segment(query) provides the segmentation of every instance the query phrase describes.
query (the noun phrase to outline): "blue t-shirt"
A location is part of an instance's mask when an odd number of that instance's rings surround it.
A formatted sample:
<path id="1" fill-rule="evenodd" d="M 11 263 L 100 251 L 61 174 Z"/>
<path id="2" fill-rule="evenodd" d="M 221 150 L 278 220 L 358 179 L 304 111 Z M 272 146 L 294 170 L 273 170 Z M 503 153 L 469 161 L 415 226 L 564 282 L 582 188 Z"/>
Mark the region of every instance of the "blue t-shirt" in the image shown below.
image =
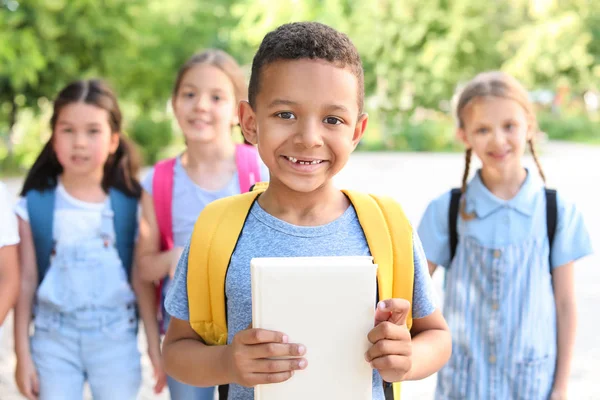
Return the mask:
<path id="1" fill-rule="evenodd" d="M 292 225 L 269 214 L 256 201 L 251 209 L 231 259 L 226 278 L 226 286 L 229 344 L 235 334 L 249 326 L 251 322 L 251 296 L 250 259 L 257 257 L 343 256 L 369 256 L 370 252 L 365 237 L 354 208 L 350 206 L 339 218 L 326 225 L 310 227 Z M 414 254 L 414 288 L 412 309 L 414 318 L 423 318 L 434 312 L 435 306 L 433 287 L 428 272 L 427 262 L 418 237 L 415 231 L 413 238 Z M 172 284 L 166 299 L 166 309 L 173 317 L 183 320 L 189 320 L 189 310 L 187 288 L 187 268 L 189 249 L 189 243 L 179 262 Z M 231 384 L 229 392 L 229 400 L 252 400 L 254 396 L 253 389 Z M 384 400 L 381 376 L 374 370 L 373 381 L 373 400 Z"/>
<path id="2" fill-rule="evenodd" d="M 185 246 L 193 230 L 196 221 L 200 213 L 206 205 L 218 199 L 238 194 L 240 194 L 239 177 L 236 171 L 228 183 L 221 189 L 212 191 L 199 187 L 188 175 L 182 164 L 180 155 L 175 161 L 174 172 L 172 210 L 173 238 L 175 247 L 181 247 Z M 148 194 L 152 196 L 152 188 L 153 184 L 154 168 L 152 168 L 145 177 L 142 182 L 142 187 Z M 259 160 L 260 172 L 260 181 L 266 181 L 269 179 L 269 172 L 265 165 Z"/>
<path id="3" fill-rule="evenodd" d="M 470 182 L 465 196 L 467 213 L 475 212 L 477 218 L 468 222 L 458 218 L 457 231 L 460 238 L 472 238 L 482 245 L 490 247 L 502 247 L 512 245 L 518 245 L 533 239 L 543 240 L 547 241 L 546 218 L 546 203 L 544 185 L 538 176 L 529 172 L 522 186 L 516 196 L 508 201 L 497 197 L 484 185 L 478 172 Z M 566 199 L 563 193 L 557 192 L 557 225 L 551 255 L 552 267 L 555 268 L 579 259 L 592 253 L 591 239 L 585 225 L 582 215 L 574 204 Z M 428 260 L 438 265 L 448 266 L 450 259 L 448 212 L 451 194 L 446 192 L 429 204 L 423 216 L 418 229 Z"/>

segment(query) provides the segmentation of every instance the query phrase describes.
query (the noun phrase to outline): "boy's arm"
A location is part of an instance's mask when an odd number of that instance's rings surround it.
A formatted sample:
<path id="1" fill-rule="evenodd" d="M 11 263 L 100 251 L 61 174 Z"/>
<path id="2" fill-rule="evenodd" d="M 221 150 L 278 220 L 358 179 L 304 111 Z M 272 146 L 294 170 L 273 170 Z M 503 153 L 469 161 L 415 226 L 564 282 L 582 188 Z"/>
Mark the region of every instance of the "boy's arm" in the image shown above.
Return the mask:
<path id="1" fill-rule="evenodd" d="M 142 191 L 141 204 L 141 215 L 139 229 L 139 235 L 136 247 L 136 263 L 138 266 L 140 278 L 148 282 L 152 282 L 161 280 L 171 273 L 171 277 L 182 252 L 182 248 L 176 247 L 168 251 L 160 252 L 160 244 L 159 231 L 152 198 L 147 192 Z"/>
<path id="2" fill-rule="evenodd" d="M 557 346 L 558 350 L 552 397 L 552 399 L 562 399 L 566 398 L 575 341 L 577 320 L 577 314 L 574 287 L 574 262 L 555 268 L 552 273 L 552 280 L 556 305 L 557 319 Z"/>
<path id="3" fill-rule="evenodd" d="M 268 384 L 286 381 L 293 375 L 293 371 L 306 368 L 306 360 L 302 358 L 275 360 L 271 360 L 274 357 L 293 357 L 302 356 L 305 352 L 304 346 L 287 343 L 287 338 L 283 333 L 258 329 L 246 329 L 236 334 L 231 344 L 220 346 L 208 346 L 204 344 L 201 338 L 190 326 L 189 322 L 172 317 L 168 328 L 163 347 L 163 356 L 166 372 L 178 381 L 194 386 L 205 387 L 234 383 L 244 386 L 251 387 L 260 384 Z"/>
<path id="4" fill-rule="evenodd" d="M 18 244 L 0 247 L 0 293 L 2 293 L 0 304 L 0 324 L 1 326 L 10 309 L 12 309 L 15 304 L 19 291 L 19 281 Z"/>
<path id="5" fill-rule="evenodd" d="M 227 346 L 207 346 L 200 337 L 191 327 L 188 321 L 181 320 L 172 316 L 163 344 L 163 361 L 167 374 L 177 380 L 193 386 L 207 387 L 232 383 L 232 378 L 228 371 L 225 359 Z"/>
<path id="6" fill-rule="evenodd" d="M 405 378 L 405 380 L 419 380 L 427 377 L 440 370 L 450 358 L 452 350 L 451 335 L 446 322 L 440 310 L 436 309 L 432 314 L 426 317 L 413 320 L 413 324 L 411 329 L 412 343 L 412 367 Z"/>

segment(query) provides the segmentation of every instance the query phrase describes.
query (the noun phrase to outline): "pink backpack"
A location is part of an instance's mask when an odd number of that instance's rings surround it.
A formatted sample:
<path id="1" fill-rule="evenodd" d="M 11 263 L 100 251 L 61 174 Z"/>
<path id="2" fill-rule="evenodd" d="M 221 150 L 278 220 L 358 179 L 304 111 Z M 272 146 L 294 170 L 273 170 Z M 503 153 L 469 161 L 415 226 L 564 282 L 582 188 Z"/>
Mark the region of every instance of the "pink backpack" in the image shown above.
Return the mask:
<path id="1" fill-rule="evenodd" d="M 172 221 L 172 206 L 175 158 L 171 158 L 159 162 L 155 165 L 152 186 L 152 194 L 154 207 L 159 231 L 161 251 L 168 251 L 174 247 L 174 239 Z M 261 180 L 258 154 L 257 149 L 253 146 L 245 144 L 237 144 L 235 153 L 237 168 L 239 179 L 240 193 L 244 193 L 249 191 L 251 187 Z M 159 321 L 162 321 L 162 306 L 161 302 L 162 284 L 162 280 L 157 286 L 157 302 Z"/>

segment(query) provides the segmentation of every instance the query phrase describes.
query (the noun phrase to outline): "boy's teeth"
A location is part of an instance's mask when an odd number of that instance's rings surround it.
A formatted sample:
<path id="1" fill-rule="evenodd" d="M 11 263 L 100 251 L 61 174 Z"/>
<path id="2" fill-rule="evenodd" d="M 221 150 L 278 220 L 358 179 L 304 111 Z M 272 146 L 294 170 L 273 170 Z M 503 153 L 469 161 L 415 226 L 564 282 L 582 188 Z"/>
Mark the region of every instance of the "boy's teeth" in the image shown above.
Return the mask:
<path id="1" fill-rule="evenodd" d="M 288 156 L 287 159 L 294 163 L 298 163 L 302 165 L 313 165 L 318 164 L 322 162 L 322 160 L 304 161 L 299 160 L 293 157 Z"/>

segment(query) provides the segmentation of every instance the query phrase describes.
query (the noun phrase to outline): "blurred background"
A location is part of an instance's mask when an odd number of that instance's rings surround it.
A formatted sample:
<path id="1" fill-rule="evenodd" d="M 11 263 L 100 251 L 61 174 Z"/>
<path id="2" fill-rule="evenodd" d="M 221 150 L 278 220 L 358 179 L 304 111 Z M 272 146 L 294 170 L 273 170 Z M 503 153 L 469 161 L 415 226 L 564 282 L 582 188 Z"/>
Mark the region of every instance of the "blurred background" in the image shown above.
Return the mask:
<path id="1" fill-rule="evenodd" d="M 455 137 L 452 105 L 454 92 L 480 71 L 500 69 L 513 75 L 530 90 L 544 139 L 540 155 L 551 185 L 566 193 L 581 208 L 594 242 L 600 244 L 600 190 L 596 184 L 600 178 L 600 0 L 210 0 L 0 0 L 0 176 L 16 200 L 24 175 L 48 137 L 52 102 L 59 89 L 69 82 L 80 78 L 103 77 L 116 89 L 125 120 L 126 134 L 139 144 L 146 166 L 183 149 L 183 140 L 171 114 L 169 101 L 177 70 L 194 52 L 209 47 L 223 48 L 237 58 L 249 74 L 252 57 L 264 35 L 282 23 L 305 20 L 321 21 L 348 34 L 360 51 L 365 70 L 366 110 L 370 115 L 369 127 L 356 155 L 337 179 L 342 186 L 391 195 L 402 203 L 415 226 L 429 200 L 459 183 L 465 161 Z M 577 294 L 580 318 L 569 398 L 600 400 L 598 323 L 600 256 L 594 255 L 577 265 Z M 13 379 L 15 358 L 12 353 L 12 318 L 8 318 L 0 343 L 0 400 L 20 400 Z M 436 377 L 405 385 L 406 398 L 432 398 Z M 168 400 L 166 391 L 156 397 L 152 392 L 152 377 L 147 356 L 143 357 L 144 382 L 140 400 Z M 441 298 L 443 274 L 435 273 L 436 290 Z M 145 352 L 144 337 L 140 334 L 140 349 Z"/>
<path id="2" fill-rule="evenodd" d="M 359 49 L 364 63 L 367 100 L 366 108 L 371 117 L 369 129 L 360 150 L 451 151 L 460 149 L 455 141 L 451 105 L 455 89 L 479 72 L 492 69 L 501 69 L 512 74 L 524 83 L 538 107 L 541 129 L 548 138 L 600 144 L 600 0 L 369 0 L 222 0 L 218 1 L 152 0 L 0 0 L 0 176 L 20 176 L 31 165 L 41 145 L 48 138 L 51 101 L 61 87 L 76 78 L 105 77 L 117 91 L 124 112 L 127 134 L 138 143 L 147 165 L 180 149 L 182 139 L 173 124 L 168 105 L 176 71 L 189 56 L 202 48 L 215 47 L 227 50 L 249 69 L 253 55 L 265 33 L 286 22 L 305 20 L 321 21 L 347 33 Z"/>

